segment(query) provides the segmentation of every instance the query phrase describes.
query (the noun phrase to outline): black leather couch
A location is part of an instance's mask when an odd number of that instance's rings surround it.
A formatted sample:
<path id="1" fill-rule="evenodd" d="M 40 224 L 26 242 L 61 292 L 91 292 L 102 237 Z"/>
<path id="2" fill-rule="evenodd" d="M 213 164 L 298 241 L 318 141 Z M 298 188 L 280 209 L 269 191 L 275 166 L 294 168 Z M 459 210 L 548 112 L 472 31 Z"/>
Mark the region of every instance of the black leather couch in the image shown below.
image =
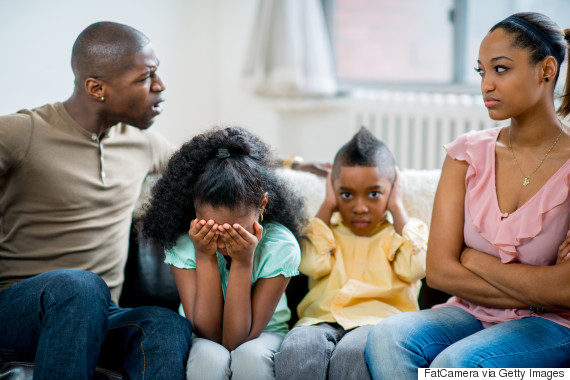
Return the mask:
<path id="1" fill-rule="evenodd" d="M 161 250 L 153 245 L 144 243 L 138 239 L 137 231 L 133 229 L 127 262 L 125 270 L 125 281 L 119 303 L 121 307 L 134 307 L 146 305 L 153 305 L 160 306 L 177 311 L 180 301 L 173 276 L 169 266 L 163 263 L 163 254 Z M 13 360 L 0 356 L 0 380 L 31 380 L 33 375 L 33 363 Z M 291 327 L 297 320 L 296 306 L 307 291 L 307 278 L 303 276 L 297 276 L 292 279 L 286 291 L 289 306 L 292 311 L 293 317 L 290 323 Z M 419 297 L 420 308 L 424 309 L 445 301 L 450 295 L 430 288 L 424 282 Z M 102 368 L 97 368 L 94 380 L 120 380 L 125 378 L 120 373 Z"/>

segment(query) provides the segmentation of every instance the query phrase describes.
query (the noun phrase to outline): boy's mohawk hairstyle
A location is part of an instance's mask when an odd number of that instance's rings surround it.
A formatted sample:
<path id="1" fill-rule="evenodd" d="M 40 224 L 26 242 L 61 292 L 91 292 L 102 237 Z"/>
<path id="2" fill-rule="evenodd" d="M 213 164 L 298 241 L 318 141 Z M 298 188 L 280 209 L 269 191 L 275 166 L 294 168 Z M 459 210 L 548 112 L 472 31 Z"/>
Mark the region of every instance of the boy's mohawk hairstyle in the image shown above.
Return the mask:
<path id="1" fill-rule="evenodd" d="M 374 157 L 378 150 L 378 145 L 382 144 L 366 127 L 361 127 L 360 129 L 352 138 L 340 151 L 344 151 L 343 158 L 343 166 L 376 166 Z"/>
<path id="2" fill-rule="evenodd" d="M 372 167 L 378 167 L 379 171 L 384 175 L 392 182 L 395 180 L 395 161 L 393 156 L 388 147 L 373 135 L 372 132 L 365 127 L 361 127 L 357 133 L 344 145 L 340 149 L 334 158 L 332 176 L 334 180 L 338 176 L 341 166 L 351 167 L 355 166 Z"/>

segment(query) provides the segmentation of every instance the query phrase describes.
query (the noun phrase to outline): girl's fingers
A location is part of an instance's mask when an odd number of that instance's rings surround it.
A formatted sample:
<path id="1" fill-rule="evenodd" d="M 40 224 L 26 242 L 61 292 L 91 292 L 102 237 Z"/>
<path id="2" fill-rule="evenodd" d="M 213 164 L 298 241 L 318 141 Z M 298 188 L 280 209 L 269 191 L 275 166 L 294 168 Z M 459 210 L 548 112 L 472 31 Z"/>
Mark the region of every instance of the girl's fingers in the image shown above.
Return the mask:
<path id="1" fill-rule="evenodd" d="M 223 225 L 223 236 L 224 234 L 226 240 L 224 241 L 230 241 L 236 244 L 243 244 L 244 242 L 243 237 L 242 239 L 241 235 L 235 227 L 242 228 L 239 224 L 234 224 L 233 226 L 226 223 L 226 224 Z"/>
<path id="2" fill-rule="evenodd" d="M 254 227 L 255 235 L 258 241 L 260 241 L 262 237 L 263 229 L 263 227 L 257 221 L 254 223 Z"/>
<path id="3" fill-rule="evenodd" d="M 250 240 L 252 235 L 240 225 L 235 223 L 232 227 L 232 231 L 234 232 L 234 235 L 232 235 L 236 240 L 239 239 L 245 242 L 249 241 Z"/>
<path id="4" fill-rule="evenodd" d="M 201 230 L 204 225 L 205 225 L 206 221 L 202 220 L 194 219 L 191 223 L 191 227 L 189 233 L 190 236 L 197 236 L 197 235 Z"/>
<path id="5" fill-rule="evenodd" d="M 227 250 L 232 251 L 235 245 L 235 240 L 231 237 L 227 228 L 227 224 L 225 229 L 222 225 L 219 233 L 219 237 L 224 243 Z"/>
<path id="6" fill-rule="evenodd" d="M 202 220 L 199 223 L 199 228 L 200 228 L 197 234 L 198 236 L 202 238 L 203 237 L 210 231 L 214 223 L 213 219 L 208 221 Z"/>
<path id="7" fill-rule="evenodd" d="M 195 224 L 190 231 L 190 235 L 200 240 L 205 240 L 208 242 L 217 235 L 218 225 L 212 220 L 204 221 L 206 220 L 198 220 Z"/>
<path id="8" fill-rule="evenodd" d="M 218 225 L 215 223 L 213 223 L 210 228 L 206 234 L 203 239 L 207 241 L 207 242 L 211 242 L 213 240 L 211 239 L 217 238 L 218 234 Z"/>
<path id="9" fill-rule="evenodd" d="M 255 239 L 260 232 L 254 227 L 256 230 L 256 237 L 250 233 L 242 226 L 238 224 L 230 225 L 226 223 L 222 226 L 221 237 L 229 250 L 239 249 L 239 247 L 244 248 L 256 243 Z M 262 228 L 259 224 L 257 228 Z M 259 223 L 256 222 L 254 225 Z"/>

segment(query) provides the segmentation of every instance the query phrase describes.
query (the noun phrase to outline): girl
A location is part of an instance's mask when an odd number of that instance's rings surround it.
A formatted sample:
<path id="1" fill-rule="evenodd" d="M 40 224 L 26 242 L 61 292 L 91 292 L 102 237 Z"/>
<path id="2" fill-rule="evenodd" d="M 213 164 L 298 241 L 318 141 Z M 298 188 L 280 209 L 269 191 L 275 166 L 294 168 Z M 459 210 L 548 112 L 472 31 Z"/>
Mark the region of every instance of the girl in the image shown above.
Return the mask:
<path id="1" fill-rule="evenodd" d="M 382 321 L 370 332 L 366 349 L 367 361 L 374 379 L 415 378 L 419 367 L 567 367 L 570 363 L 570 315 L 566 310 L 570 307 L 570 260 L 566 260 L 570 214 L 570 130 L 559 120 L 553 104 L 554 89 L 570 38 L 570 28 L 563 31 L 545 15 L 534 13 L 519 13 L 505 19 L 493 27 L 481 43 L 476 70 L 481 76 L 481 90 L 491 118 L 495 120 L 510 119 L 510 126 L 466 134 L 446 147 L 447 153 L 434 203 L 427 256 L 427 278 L 429 285 L 454 295 L 447 303 L 430 310 L 406 313 Z M 570 114 L 569 77 L 558 114 L 563 118 Z"/>
<path id="2" fill-rule="evenodd" d="M 241 128 L 232 127 L 223 129 L 215 129 L 195 137 L 181 147 L 170 160 L 166 171 L 153 189 L 153 196 L 143 221 L 143 235 L 164 247 L 166 251 L 166 263 L 171 265 L 182 303 L 182 313 L 191 321 L 195 334 L 187 366 L 187 378 L 238 379 L 274 378 L 273 357 L 288 329 L 287 322 L 291 316 L 284 293 L 290 277 L 298 274 L 300 251 L 296 238 L 302 226 L 302 200 L 277 177 L 274 171 L 274 161 L 267 146 L 259 139 Z"/>

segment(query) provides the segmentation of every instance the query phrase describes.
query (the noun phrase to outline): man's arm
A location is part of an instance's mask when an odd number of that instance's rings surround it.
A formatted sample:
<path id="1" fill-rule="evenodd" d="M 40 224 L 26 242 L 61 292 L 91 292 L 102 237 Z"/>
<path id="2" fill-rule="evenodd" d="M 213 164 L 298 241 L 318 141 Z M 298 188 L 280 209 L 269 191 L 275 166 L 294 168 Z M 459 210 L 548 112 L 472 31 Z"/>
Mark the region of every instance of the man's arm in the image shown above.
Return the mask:
<path id="1" fill-rule="evenodd" d="M 13 167 L 17 165 L 26 155 L 30 147 L 33 128 L 33 122 L 32 117 L 28 114 L 19 113 L 0 117 L 0 176 L 4 175 Z"/>

